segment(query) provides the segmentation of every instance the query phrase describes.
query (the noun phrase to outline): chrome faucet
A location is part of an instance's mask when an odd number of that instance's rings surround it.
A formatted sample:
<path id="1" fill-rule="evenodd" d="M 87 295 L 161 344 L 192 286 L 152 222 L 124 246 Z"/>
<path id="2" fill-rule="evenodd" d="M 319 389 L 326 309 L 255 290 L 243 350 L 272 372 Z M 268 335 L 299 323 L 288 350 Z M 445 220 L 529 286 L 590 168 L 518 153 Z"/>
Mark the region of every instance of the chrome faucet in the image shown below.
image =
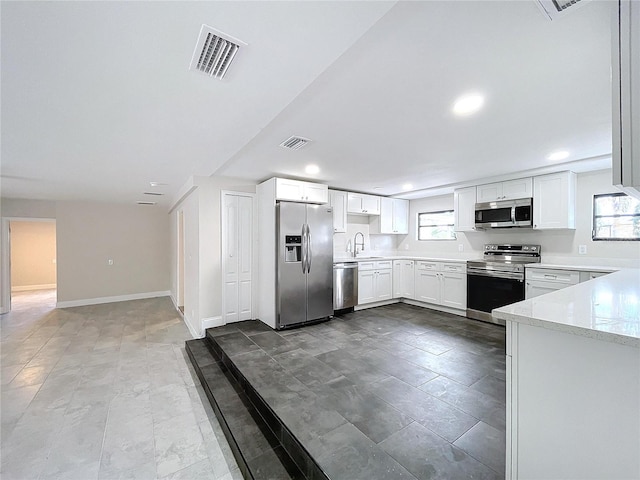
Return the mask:
<path id="1" fill-rule="evenodd" d="M 354 237 L 353 248 L 353 256 L 356 257 L 358 253 L 358 246 L 362 246 L 360 251 L 364 251 L 364 234 L 361 232 L 357 232 Z M 362 240 L 359 244 L 357 240 L 359 234 L 362 238 Z"/>

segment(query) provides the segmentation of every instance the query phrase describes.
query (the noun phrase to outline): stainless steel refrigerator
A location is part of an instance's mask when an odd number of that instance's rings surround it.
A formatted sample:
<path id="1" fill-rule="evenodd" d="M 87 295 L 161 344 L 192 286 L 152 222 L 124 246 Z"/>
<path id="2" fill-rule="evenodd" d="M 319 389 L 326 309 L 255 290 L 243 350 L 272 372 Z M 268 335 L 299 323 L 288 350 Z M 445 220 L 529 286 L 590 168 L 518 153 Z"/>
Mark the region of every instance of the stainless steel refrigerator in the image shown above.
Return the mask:
<path id="1" fill-rule="evenodd" d="M 333 218 L 332 207 L 325 205 L 314 205 L 290 202 L 279 202 L 276 206 L 277 263 L 276 309 L 276 328 L 280 329 L 305 323 L 330 318 L 333 314 Z"/>

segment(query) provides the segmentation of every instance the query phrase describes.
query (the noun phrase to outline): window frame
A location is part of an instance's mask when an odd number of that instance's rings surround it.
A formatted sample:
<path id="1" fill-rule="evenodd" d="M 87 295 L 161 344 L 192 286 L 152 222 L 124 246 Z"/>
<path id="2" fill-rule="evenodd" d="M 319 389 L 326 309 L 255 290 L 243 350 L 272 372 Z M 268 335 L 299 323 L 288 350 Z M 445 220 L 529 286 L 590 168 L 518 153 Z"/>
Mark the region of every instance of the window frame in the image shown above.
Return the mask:
<path id="1" fill-rule="evenodd" d="M 419 241 L 446 241 L 457 240 L 457 235 L 455 229 L 455 209 L 445 209 L 447 210 L 428 211 L 418 212 L 416 218 L 416 239 Z M 450 238 L 420 238 L 420 227 L 436 227 L 438 226 L 444 226 L 451 227 L 451 231 L 453 236 Z M 451 213 L 453 216 L 453 223 L 449 224 L 438 224 L 420 225 L 420 216 L 423 215 L 441 214 L 442 213 Z"/>
<path id="2" fill-rule="evenodd" d="M 591 237 L 592 241 L 612 241 L 616 242 L 623 241 L 623 242 L 630 241 L 640 241 L 640 236 L 632 238 L 614 238 L 596 237 L 596 218 L 617 217 L 636 217 L 640 218 L 640 213 L 634 214 L 626 214 L 604 215 L 596 215 L 596 199 L 604 197 L 628 197 L 630 196 L 622 192 L 611 192 L 613 193 L 597 194 L 593 195 L 592 204 L 592 235 Z"/>

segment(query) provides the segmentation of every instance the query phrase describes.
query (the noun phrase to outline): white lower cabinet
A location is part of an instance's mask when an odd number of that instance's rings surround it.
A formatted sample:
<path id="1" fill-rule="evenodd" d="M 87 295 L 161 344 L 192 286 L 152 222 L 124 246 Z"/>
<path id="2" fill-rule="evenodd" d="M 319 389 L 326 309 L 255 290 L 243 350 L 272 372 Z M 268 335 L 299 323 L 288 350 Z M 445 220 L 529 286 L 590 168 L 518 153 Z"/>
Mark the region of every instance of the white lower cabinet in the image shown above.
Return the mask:
<path id="1" fill-rule="evenodd" d="M 393 263 L 393 298 L 403 298 L 414 299 L 415 295 L 415 279 L 414 268 L 415 262 L 412 260 L 395 260 Z"/>
<path id="2" fill-rule="evenodd" d="M 462 310 L 466 309 L 466 265 L 459 263 L 452 263 L 417 261 L 415 271 L 415 300 Z"/>
<path id="3" fill-rule="evenodd" d="M 360 262 L 358 268 L 358 304 L 363 304 L 388 300 L 392 299 L 393 295 L 393 274 L 392 261 Z"/>

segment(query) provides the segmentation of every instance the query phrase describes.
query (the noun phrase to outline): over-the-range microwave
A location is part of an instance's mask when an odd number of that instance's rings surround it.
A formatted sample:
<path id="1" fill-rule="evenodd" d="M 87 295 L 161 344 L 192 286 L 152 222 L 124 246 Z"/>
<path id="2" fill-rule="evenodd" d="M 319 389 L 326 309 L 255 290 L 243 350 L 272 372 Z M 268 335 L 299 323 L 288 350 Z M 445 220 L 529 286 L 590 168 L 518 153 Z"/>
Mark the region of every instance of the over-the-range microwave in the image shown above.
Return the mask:
<path id="1" fill-rule="evenodd" d="M 532 198 L 522 198 L 524 199 L 509 200 L 481 203 L 476 203 L 475 210 L 475 227 L 479 229 L 494 228 L 532 227 Z"/>

